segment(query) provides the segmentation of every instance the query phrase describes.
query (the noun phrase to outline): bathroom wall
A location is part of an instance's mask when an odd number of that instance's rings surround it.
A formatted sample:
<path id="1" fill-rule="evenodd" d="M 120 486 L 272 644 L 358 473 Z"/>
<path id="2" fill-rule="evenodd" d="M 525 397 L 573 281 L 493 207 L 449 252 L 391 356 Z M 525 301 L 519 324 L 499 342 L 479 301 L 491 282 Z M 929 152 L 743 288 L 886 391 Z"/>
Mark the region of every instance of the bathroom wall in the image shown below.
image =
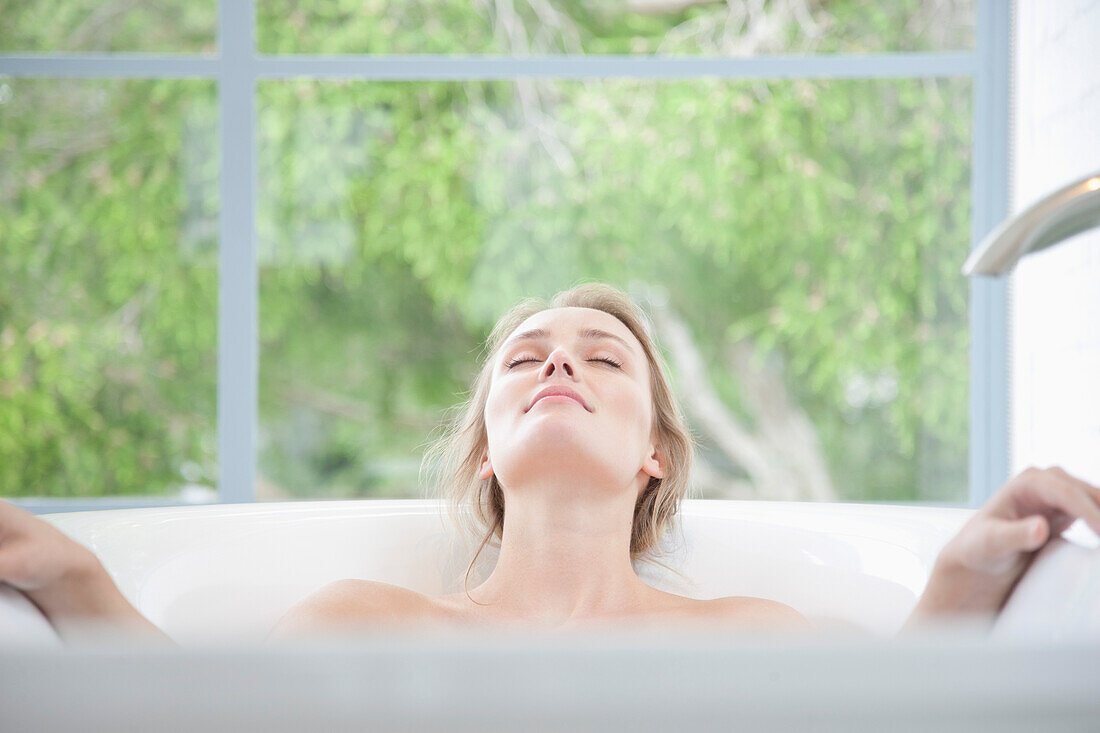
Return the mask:
<path id="1" fill-rule="evenodd" d="M 1032 464 L 1041 467 L 1058 465 L 1074 475 L 1100 486 L 1100 229 L 1094 229 L 1021 261 L 1010 281 L 1010 389 L 1011 413 L 1010 464 L 1012 475 Z M 1046 193 L 1100 169 L 1100 0 L 1017 0 L 1014 32 L 1014 58 L 1011 211 L 1015 214 Z"/>

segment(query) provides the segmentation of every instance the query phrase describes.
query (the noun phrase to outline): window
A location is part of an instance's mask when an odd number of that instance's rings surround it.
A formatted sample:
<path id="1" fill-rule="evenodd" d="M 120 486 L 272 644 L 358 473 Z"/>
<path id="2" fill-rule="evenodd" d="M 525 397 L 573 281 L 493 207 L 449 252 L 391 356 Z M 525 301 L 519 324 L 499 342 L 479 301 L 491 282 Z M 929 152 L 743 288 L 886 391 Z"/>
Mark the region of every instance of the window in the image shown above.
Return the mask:
<path id="1" fill-rule="evenodd" d="M 64 19 L 52 28 L 28 10 L 0 38 L 0 237 L 5 243 L 0 365 L 3 483 L 19 503 L 38 510 L 219 500 L 418 496 L 417 471 L 428 435 L 469 385 L 480 345 L 496 317 L 522 295 L 548 296 L 584 278 L 613 282 L 647 303 L 699 447 L 698 489 L 706 497 L 976 504 L 1005 478 L 1004 378 L 1004 293 L 958 274 L 969 247 L 1005 214 L 1006 197 L 990 182 L 1007 175 L 1006 152 L 996 144 L 998 94 L 1007 86 L 1007 20 L 996 3 L 711 3 L 674 0 L 361 3 L 260 0 L 217 7 L 219 49 L 206 40 L 216 10 L 196 4 L 106 20 L 78 2 L 35 3 Z M 41 54 L 86 50 L 113 52 L 97 56 Z"/>

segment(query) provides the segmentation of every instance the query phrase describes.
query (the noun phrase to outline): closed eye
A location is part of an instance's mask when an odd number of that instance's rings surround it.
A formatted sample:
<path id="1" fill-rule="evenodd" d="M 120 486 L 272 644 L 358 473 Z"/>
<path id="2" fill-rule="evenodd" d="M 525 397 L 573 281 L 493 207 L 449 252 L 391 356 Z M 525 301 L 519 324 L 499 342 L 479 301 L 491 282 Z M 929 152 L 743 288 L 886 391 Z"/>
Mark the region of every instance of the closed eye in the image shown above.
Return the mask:
<path id="1" fill-rule="evenodd" d="M 505 364 L 506 369 L 510 369 L 522 363 L 533 362 L 537 362 L 540 360 L 530 357 L 525 358 L 519 358 L 513 359 Z M 622 364 L 610 358 L 595 358 L 587 360 L 606 363 L 616 368 L 621 368 Z"/>

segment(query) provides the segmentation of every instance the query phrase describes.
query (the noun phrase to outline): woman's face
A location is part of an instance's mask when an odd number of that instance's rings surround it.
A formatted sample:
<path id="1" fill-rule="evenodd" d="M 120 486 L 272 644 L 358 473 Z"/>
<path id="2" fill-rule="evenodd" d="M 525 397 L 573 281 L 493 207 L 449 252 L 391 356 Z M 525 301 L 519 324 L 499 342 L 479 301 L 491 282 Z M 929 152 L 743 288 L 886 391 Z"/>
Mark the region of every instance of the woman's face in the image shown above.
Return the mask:
<path id="1" fill-rule="evenodd" d="M 570 307 L 545 310 L 526 319 L 505 341 L 495 357 L 485 415 L 489 451 L 482 457 L 481 478 L 495 474 L 505 489 L 549 478 L 556 483 L 580 486 L 600 486 L 616 492 L 637 482 L 639 493 L 651 476 L 663 477 L 652 436 L 653 411 L 649 367 L 640 343 L 623 323 L 608 313 L 588 308 Z M 547 389 L 565 393 L 543 397 Z"/>

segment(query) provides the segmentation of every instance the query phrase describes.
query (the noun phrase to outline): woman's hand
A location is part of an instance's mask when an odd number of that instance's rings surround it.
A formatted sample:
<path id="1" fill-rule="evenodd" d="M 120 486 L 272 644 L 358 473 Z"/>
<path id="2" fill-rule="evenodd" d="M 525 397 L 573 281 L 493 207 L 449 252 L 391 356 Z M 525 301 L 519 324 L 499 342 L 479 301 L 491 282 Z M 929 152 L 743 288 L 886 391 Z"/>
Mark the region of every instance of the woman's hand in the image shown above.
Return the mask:
<path id="1" fill-rule="evenodd" d="M 962 614 L 992 618 L 1001 610 L 1015 586 L 1041 548 L 1053 537 L 1058 536 L 1080 517 L 1100 537 L 1100 488 L 1072 476 L 1059 467 L 1044 469 L 1029 468 L 1007 482 L 986 502 L 941 550 L 925 591 L 907 624 L 941 615 Z"/>
<path id="2" fill-rule="evenodd" d="M 6 582 L 22 592 L 43 612 L 63 638 L 68 640 L 81 638 L 88 622 L 102 622 L 125 627 L 155 641 L 171 641 L 166 635 L 137 612 L 123 596 L 93 552 L 48 523 L 6 501 L 0 500 L 0 582 Z"/>

